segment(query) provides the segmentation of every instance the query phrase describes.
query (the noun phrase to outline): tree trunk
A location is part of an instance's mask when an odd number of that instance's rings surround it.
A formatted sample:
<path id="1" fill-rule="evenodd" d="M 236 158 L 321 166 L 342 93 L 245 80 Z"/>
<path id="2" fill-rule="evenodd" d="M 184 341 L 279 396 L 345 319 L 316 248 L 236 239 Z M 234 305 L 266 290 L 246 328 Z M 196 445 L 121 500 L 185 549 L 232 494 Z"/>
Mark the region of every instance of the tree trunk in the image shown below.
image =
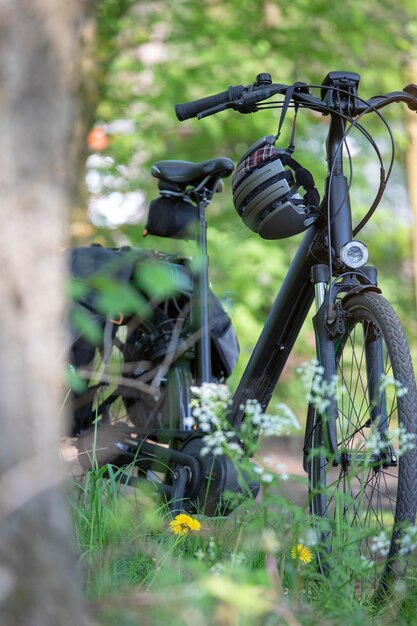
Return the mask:
<path id="1" fill-rule="evenodd" d="M 417 307 L 417 113 L 406 108 L 406 129 L 409 142 L 406 157 L 407 182 L 409 199 L 413 217 L 412 232 L 412 255 L 414 286 L 415 302 Z M 406 76 L 409 83 L 417 83 L 417 61 L 410 61 L 407 66 L 406 71 Z"/>
<path id="2" fill-rule="evenodd" d="M 86 5 L 80 0 L 61 2 L 54 0 L 0 0 L 0 159 L 1 221 L 0 268 L 0 410 L 2 429 L 0 441 L 0 623 L 6 625 L 57 626 L 86 624 L 79 583 L 76 579 L 76 558 L 69 517 L 62 486 L 63 471 L 58 457 L 57 443 L 62 424 L 60 377 L 65 353 L 61 331 L 64 308 L 62 250 L 64 246 L 70 208 L 70 189 L 73 183 L 75 151 L 71 149 L 79 70 L 79 37 Z"/>

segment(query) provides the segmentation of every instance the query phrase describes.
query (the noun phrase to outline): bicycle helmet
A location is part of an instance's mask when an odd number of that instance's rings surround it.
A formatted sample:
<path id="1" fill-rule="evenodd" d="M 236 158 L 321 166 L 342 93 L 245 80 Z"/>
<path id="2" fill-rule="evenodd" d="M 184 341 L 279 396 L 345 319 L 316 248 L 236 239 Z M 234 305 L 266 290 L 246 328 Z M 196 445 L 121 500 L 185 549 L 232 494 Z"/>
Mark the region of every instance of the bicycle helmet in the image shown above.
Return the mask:
<path id="1" fill-rule="evenodd" d="M 274 148 L 275 136 L 269 135 L 259 140 L 251 146 L 239 161 L 232 179 L 233 198 L 234 206 L 245 224 L 264 239 L 273 240 L 289 237 L 299 233 L 306 229 L 317 219 L 320 198 L 311 173 L 294 160 L 288 150 L 282 150 Z M 303 187 L 305 191 L 303 198 L 298 192 L 299 187 Z"/>

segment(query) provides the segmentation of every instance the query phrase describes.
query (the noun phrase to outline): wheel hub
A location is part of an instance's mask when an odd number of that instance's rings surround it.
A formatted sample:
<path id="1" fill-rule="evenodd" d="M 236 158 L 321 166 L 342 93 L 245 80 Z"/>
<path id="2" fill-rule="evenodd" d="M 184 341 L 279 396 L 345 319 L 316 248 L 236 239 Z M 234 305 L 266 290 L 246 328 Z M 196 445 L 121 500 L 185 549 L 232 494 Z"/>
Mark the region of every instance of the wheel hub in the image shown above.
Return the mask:
<path id="1" fill-rule="evenodd" d="M 202 437 L 190 440 L 182 447 L 181 452 L 196 458 L 200 469 L 198 481 L 195 476 L 190 475 L 185 492 L 184 509 L 189 512 L 198 513 L 203 513 L 208 516 L 227 515 L 239 504 L 239 498 L 230 498 L 230 494 L 238 495 L 249 492 L 255 498 L 259 490 L 259 483 L 247 481 L 243 478 L 244 485 L 239 478 L 234 464 L 227 456 L 209 454 L 202 456 L 201 451 L 204 446 Z"/>

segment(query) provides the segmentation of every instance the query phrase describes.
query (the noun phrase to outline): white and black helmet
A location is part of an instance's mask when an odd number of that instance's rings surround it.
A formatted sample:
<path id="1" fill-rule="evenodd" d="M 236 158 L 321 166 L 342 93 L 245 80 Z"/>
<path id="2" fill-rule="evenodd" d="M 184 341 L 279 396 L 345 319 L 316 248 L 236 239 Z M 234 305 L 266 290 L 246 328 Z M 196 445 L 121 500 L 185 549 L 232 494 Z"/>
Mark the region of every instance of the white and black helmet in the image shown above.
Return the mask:
<path id="1" fill-rule="evenodd" d="M 285 238 L 300 233 L 313 223 L 317 217 L 320 199 L 311 173 L 294 160 L 289 151 L 274 148 L 276 138 L 273 134 L 259 140 L 249 148 L 239 161 L 232 180 L 234 206 L 245 224 L 264 239 L 272 240 Z M 305 191 L 303 198 L 298 192 L 299 187 L 303 187 Z"/>

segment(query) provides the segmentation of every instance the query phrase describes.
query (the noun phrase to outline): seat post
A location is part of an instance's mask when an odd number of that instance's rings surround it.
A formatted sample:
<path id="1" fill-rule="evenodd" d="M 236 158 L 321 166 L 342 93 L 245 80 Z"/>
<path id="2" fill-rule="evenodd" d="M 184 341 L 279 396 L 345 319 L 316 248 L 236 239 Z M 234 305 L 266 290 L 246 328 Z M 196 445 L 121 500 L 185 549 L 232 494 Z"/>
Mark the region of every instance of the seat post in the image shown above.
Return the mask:
<path id="1" fill-rule="evenodd" d="M 198 219 L 196 226 L 197 267 L 194 271 L 196 286 L 194 291 L 193 306 L 194 329 L 200 335 L 196 344 L 197 380 L 199 384 L 210 381 L 211 377 L 211 351 L 210 328 L 210 301 L 208 267 L 209 263 L 207 248 L 207 223 L 205 217 L 205 208 L 209 202 L 207 197 L 204 195 L 198 199 Z"/>

